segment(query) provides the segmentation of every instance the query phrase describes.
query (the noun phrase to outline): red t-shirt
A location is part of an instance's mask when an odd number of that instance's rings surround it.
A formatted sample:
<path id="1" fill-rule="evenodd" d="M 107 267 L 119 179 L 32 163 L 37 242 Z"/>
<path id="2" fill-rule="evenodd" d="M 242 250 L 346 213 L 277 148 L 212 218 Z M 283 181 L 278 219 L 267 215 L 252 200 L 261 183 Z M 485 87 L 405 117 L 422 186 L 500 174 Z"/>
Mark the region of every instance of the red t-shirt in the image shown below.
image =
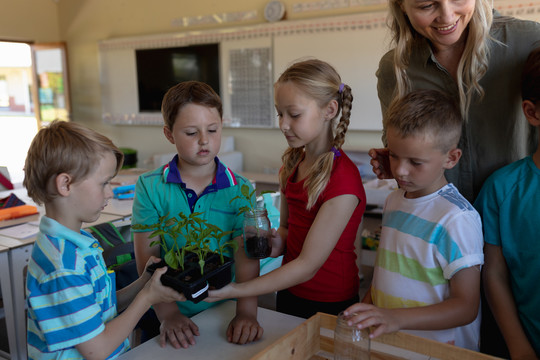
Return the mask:
<path id="1" fill-rule="evenodd" d="M 283 191 L 288 205 L 288 234 L 283 264 L 291 261 L 299 256 L 310 227 L 323 203 L 334 197 L 346 194 L 352 194 L 358 197 L 359 203 L 352 215 L 338 242 L 328 258 L 313 278 L 308 281 L 287 289 L 296 296 L 310 300 L 324 302 L 338 302 L 350 299 L 358 293 L 359 287 L 358 268 L 356 264 L 355 241 L 358 228 L 366 206 L 366 197 L 360 174 L 357 167 L 341 149 L 341 155 L 335 158 L 332 173 L 328 184 L 311 210 L 305 210 L 308 200 L 307 193 L 304 188 L 304 180 L 297 182 L 291 182 L 291 178 L 295 175 L 297 168 L 287 182 L 287 188 Z"/>

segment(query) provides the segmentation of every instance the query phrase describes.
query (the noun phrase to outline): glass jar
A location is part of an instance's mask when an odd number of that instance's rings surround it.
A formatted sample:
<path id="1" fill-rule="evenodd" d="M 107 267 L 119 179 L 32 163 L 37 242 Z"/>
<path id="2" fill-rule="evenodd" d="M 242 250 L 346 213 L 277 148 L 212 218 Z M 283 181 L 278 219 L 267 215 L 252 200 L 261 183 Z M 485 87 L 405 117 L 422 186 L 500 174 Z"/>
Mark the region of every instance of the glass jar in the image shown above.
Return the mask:
<path id="1" fill-rule="evenodd" d="M 334 360 L 370 360 L 370 346 L 369 329 L 359 329 L 355 326 L 349 326 L 347 323 L 348 319 L 354 315 L 345 316 L 343 312 L 338 314 L 334 335 Z"/>
<path id="2" fill-rule="evenodd" d="M 246 255 L 250 258 L 255 259 L 262 259 L 268 257 L 271 252 L 271 228 L 266 209 L 264 208 L 258 207 L 244 213 L 243 229 L 244 241 L 244 247 Z"/>

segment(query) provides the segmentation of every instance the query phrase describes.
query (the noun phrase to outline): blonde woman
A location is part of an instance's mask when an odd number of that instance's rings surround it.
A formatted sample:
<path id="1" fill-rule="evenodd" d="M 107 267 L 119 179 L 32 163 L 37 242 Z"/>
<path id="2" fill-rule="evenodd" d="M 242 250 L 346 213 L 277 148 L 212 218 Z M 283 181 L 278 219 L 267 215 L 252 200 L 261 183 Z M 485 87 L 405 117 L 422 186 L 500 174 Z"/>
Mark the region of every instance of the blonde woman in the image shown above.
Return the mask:
<path id="1" fill-rule="evenodd" d="M 465 122 L 459 147 L 463 150 L 463 156 L 458 166 L 447 172 L 447 177 L 470 202 L 474 201 L 484 181 L 494 170 L 530 154 L 536 147 L 536 130 L 527 123 L 521 110 L 520 79 L 523 65 L 529 53 L 540 44 L 540 23 L 502 16 L 493 10 L 491 0 L 389 0 L 389 22 L 395 47 L 381 58 L 377 73 L 378 81 L 378 92 L 383 114 L 394 97 L 403 95 L 415 89 L 436 89 L 450 94 L 458 103 Z M 391 177 L 381 149 L 370 150 L 375 174 L 382 178 Z"/>

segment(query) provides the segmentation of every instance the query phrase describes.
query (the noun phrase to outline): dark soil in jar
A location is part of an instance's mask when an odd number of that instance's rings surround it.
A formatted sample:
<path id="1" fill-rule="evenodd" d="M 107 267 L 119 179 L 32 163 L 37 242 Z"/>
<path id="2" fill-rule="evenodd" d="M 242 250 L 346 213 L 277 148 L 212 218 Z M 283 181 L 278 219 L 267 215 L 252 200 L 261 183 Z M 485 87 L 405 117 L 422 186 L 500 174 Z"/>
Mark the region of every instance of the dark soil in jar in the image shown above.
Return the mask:
<path id="1" fill-rule="evenodd" d="M 271 252 L 271 248 L 267 237 L 254 236 L 246 239 L 245 242 L 245 249 L 248 257 L 253 258 L 257 258 L 261 259 L 269 256 Z"/>

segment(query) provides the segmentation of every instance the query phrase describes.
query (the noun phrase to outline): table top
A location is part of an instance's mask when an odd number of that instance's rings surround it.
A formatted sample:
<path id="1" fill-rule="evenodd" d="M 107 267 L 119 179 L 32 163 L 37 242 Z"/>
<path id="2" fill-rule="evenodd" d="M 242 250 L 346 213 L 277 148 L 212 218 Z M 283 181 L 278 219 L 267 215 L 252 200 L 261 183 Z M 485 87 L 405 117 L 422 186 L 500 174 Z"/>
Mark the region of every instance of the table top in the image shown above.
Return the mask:
<path id="1" fill-rule="evenodd" d="M 258 307 L 258 320 L 264 330 L 263 338 L 256 342 L 243 345 L 232 344 L 226 341 L 226 330 L 230 320 L 234 317 L 236 306 L 236 301 L 227 301 L 202 312 L 191 318 L 199 326 L 200 336 L 196 337 L 197 344 L 186 349 L 176 349 L 168 344 L 163 349 L 159 345 L 157 337 L 138 346 L 121 356 L 121 360 L 152 359 L 157 360 L 178 358 L 194 360 L 206 360 L 217 359 L 221 360 L 234 359 L 249 359 L 276 341 L 302 323 L 305 319 Z"/>
<path id="2" fill-rule="evenodd" d="M 108 205 L 102 212 L 99 218 L 95 222 L 89 223 L 83 223 L 83 228 L 87 228 L 94 225 L 106 222 L 112 222 L 121 220 L 131 215 L 133 200 L 127 200 L 111 199 Z M 15 236 L 0 234 L 0 246 L 11 248 L 15 248 L 33 243 L 36 239 L 35 235 L 22 238 Z M 37 206 L 40 217 L 45 214 L 45 210 L 43 206 L 40 206 L 34 203 L 32 199 L 28 196 L 25 188 L 17 188 L 13 190 L 3 191 L 0 192 L 0 198 L 8 197 L 12 193 L 27 204 Z M 20 224 L 13 227 L 25 226 L 27 224 Z M 35 232 L 39 229 L 35 226 Z M 28 226 L 26 226 L 25 231 L 28 230 Z M 39 224 L 39 219 L 36 223 L 35 224 Z"/>

